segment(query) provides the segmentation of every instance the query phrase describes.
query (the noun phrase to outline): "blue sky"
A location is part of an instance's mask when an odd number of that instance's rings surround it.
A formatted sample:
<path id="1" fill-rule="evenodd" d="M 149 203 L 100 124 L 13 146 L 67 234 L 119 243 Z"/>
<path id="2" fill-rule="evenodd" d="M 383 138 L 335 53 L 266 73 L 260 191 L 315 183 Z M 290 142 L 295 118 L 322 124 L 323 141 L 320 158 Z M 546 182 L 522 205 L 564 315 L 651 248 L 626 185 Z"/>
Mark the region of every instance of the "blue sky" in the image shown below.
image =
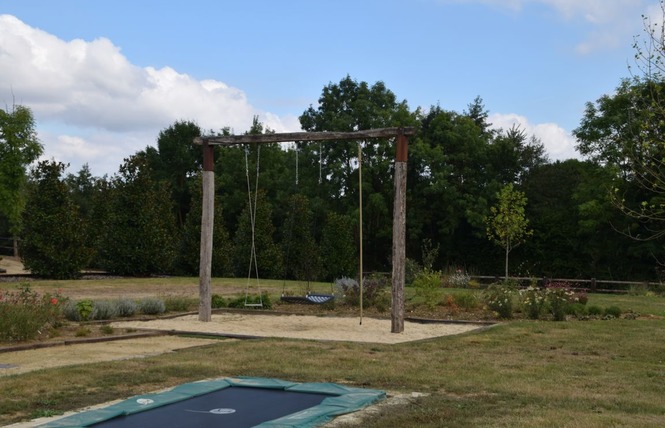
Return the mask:
<path id="1" fill-rule="evenodd" d="M 94 175 L 113 174 L 124 158 L 156 142 L 158 133 L 178 120 L 193 120 L 206 130 L 230 126 L 237 134 L 248 130 L 254 115 L 277 132 L 299 131 L 298 116 L 312 103 L 315 107 L 324 85 L 338 82 L 347 75 L 370 84 L 381 81 L 413 110 L 437 105 L 461 113 L 476 96 L 482 97 L 494 126 L 507 128 L 516 122 L 531 135 L 541 138 L 553 160 L 577 157 L 571 132 L 579 123 L 586 103 L 612 91 L 628 73 L 634 53 L 633 37 L 643 32 L 642 14 L 660 19 L 658 1 L 646 0 L 244 0 L 240 1 L 182 0 L 0 0 L 0 102 L 5 108 L 14 102 L 32 108 L 46 156 L 71 164 L 70 173 L 88 163 Z"/>

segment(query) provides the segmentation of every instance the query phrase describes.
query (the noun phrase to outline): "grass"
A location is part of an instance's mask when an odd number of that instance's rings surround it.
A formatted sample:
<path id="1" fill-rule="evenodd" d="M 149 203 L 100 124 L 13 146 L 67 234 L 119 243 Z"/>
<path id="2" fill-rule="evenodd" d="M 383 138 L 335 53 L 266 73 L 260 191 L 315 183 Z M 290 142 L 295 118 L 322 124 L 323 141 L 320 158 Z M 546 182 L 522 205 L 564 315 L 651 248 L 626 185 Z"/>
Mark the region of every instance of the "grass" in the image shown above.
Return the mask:
<path id="1" fill-rule="evenodd" d="M 656 427 L 665 426 L 665 407 L 661 404 L 665 389 L 665 319 L 653 317 L 649 319 L 628 320 L 551 322 L 547 321 L 510 321 L 479 332 L 405 344 L 385 345 L 276 339 L 241 341 L 221 341 L 217 344 L 147 358 L 99 363 L 45 370 L 0 378 L 0 425 L 22 421 L 41 413 L 63 412 L 206 378 L 240 375 L 281 378 L 299 382 L 332 382 L 405 393 L 416 391 L 428 394 L 410 405 L 387 407 L 363 423 L 363 427 L 449 427 L 472 426 L 513 427 L 591 427 L 624 426 Z M 652 296 L 626 296 L 592 295 L 588 303 L 605 307 L 614 305 L 645 314 L 662 315 L 665 310 L 665 298 Z"/>

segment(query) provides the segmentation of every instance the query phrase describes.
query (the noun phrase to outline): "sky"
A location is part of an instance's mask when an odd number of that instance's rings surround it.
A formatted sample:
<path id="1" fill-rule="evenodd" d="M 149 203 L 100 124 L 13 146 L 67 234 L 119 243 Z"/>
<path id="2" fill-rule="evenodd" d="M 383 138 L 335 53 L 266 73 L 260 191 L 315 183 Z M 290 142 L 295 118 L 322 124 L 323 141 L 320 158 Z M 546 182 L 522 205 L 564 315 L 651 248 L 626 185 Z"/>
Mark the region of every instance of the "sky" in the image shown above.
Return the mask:
<path id="1" fill-rule="evenodd" d="M 412 111 L 436 106 L 461 113 L 480 95 L 494 127 L 508 129 L 514 124 L 543 141 L 551 161 L 578 157 L 572 132 L 582 120 L 585 104 L 613 92 L 622 79 L 630 76 L 629 66 L 634 63 L 634 37 L 645 33 L 642 15 L 662 20 L 658 0 L 281 0 L 0 0 L 0 109 L 22 104 L 32 110 L 45 158 L 69 164 L 68 172 L 75 173 L 86 163 L 94 176 L 114 175 L 124 159 L 149 146 L 156 146 L 159 132 L 181 120 L 194 121 L 205 131 L 229 127 L 238 135 L 248 130 L 254 116 L 275 132 L 300 131 L 298 117 L 311 105 L 315 107 L 324 87 L 347 77 L 371 84 L 381 81 L 401 101 L 405 99 Z"/>

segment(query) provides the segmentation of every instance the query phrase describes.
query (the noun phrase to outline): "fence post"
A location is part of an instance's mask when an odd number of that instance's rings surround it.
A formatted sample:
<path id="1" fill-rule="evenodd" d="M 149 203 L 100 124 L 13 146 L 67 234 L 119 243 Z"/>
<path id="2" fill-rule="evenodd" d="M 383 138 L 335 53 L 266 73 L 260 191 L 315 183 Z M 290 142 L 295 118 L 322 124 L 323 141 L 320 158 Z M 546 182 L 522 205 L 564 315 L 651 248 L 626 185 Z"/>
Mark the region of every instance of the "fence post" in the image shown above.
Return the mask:
<path id="1" fill-rule="evenodd" d="M 591 282 L 590 285 L 591 291 L 595 292 L 597 287 L 596 280 L 595 278 L 591 278 Z"/>

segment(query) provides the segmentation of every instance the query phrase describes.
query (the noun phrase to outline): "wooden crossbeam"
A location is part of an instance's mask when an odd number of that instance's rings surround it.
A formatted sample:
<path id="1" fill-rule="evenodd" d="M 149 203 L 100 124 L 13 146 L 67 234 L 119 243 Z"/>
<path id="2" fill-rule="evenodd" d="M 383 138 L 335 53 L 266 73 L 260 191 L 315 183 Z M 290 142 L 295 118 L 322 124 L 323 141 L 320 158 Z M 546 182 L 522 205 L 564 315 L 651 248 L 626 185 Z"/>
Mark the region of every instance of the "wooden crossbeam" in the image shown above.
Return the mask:
<path id="1" fill-rule="evenodd" d="M 389 128 L 382 128 L 349 132 L 325 131 L 327 132 L 308 132 L 276 133 L 245 135 L 215 136 L 205 136 L 194 138 L 194 144 L 202 145 L 206 144 L 212 146 L 216 145 L 225 146 L 253 143 L 263 144 L 283 142 L 302 141 L 310 141 L 361 140 L 371 138 L 381 138 L 394 137 L 399 135 L 410 136 L 415 135 L 416 131 L 415 127 L 393 127 Z"/>

